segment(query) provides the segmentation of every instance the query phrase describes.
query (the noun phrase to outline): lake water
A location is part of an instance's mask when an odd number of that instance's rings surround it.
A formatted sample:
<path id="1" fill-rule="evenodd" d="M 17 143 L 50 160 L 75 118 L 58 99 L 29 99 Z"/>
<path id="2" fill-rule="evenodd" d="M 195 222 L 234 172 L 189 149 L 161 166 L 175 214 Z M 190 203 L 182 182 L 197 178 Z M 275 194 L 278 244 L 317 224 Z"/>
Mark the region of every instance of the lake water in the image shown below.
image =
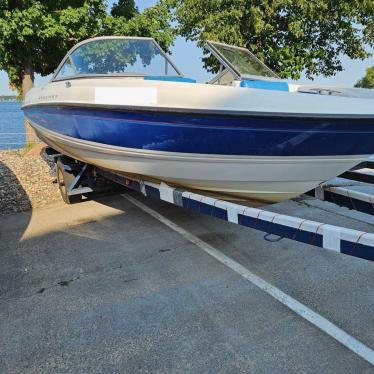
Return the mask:
<path id="1" fill-rule="evenodd" d="M 24 122 L 24 116 L 21 110 L 21 102 L 0 102 L 0 150 L 21 148 L 25 145 Z"/>

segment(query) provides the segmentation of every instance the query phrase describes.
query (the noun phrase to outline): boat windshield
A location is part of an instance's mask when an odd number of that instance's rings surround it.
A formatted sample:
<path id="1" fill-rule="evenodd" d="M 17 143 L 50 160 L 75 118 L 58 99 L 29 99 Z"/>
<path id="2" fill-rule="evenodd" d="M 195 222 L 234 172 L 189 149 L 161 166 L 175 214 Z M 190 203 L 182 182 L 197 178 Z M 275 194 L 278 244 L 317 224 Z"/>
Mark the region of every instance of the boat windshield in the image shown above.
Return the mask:
<path id="1" fill-rule="evenodd" d="M 180 76 L 181 74 L 158 44 L 151 38 L 106 37 L 92 39 L 79 44 L 70 51 L 63 61 L 54 77 L 55 80 L 84 76 L 106 76 L 110 75 L 133 76 Z"/>
<path id="2" fill-rule="evenodd" d="M 265 78 L 273 78 L 280 79 L 277 75 L 263 63 L 258 59 L 247 49 L 215 42 L 209 41 L 208 40 L 207 47 L 225 68 L 229 71 L 239 80 L 253 77 L 258 78 L 260 77 Z"/>

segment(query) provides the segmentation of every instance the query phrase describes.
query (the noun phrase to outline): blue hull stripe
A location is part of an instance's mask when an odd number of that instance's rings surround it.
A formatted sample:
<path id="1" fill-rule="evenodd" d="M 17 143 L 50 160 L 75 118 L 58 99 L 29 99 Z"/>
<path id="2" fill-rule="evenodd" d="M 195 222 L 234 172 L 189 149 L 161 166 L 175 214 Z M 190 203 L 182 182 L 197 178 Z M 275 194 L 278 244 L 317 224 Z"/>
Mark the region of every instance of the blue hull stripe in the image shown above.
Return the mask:
<path id="1" fill-rule="evenodd" d="M 229 155 L 266 156 L 321 156 L 374 154 L 374 120 L 370 119 L 282 118 L 207 115 L 199 114 L 180 114 L 174 113 L 117 111 L 101 109 L 80 109 L 69 107 L 40 106 L 25 108 L 26 117 L 33 123 L 60 134 L 80 139 L 104 144 L 129 148 L 169 152 Z"/>

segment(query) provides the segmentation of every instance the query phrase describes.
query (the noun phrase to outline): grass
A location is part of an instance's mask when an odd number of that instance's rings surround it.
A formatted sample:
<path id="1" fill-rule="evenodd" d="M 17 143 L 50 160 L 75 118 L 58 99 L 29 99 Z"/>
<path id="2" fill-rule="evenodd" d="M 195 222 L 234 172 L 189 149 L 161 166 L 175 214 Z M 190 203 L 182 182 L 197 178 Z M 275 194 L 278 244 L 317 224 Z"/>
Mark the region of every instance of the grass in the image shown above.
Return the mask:
<path id="1" fill-rule="evenodd" d="M 33 149 L 37 144 L 38 143 L 26 143 L 24 147 L 19 150 L 21 151 L 23 155 L 27 153 Z"/>

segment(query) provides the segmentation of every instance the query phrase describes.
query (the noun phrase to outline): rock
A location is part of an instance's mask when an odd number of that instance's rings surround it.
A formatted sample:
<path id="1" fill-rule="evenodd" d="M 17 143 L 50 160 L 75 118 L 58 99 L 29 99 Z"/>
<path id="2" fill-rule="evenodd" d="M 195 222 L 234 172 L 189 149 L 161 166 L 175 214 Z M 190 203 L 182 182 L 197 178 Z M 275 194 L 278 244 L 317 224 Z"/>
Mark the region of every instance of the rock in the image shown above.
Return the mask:
<path id="1" fill-rule="evenodd" d="M 51 176 L 51 165 L 40 156 L 40 147 L 34 154 L 30 154 L 24 155 L 22 151 L 0 151 L 0 215 L 21 211 L 28 210 L 32 208 L 44 206 L 50 203 L 61 199 L 57 185 L 54 182 L 55 177 Z"/>

